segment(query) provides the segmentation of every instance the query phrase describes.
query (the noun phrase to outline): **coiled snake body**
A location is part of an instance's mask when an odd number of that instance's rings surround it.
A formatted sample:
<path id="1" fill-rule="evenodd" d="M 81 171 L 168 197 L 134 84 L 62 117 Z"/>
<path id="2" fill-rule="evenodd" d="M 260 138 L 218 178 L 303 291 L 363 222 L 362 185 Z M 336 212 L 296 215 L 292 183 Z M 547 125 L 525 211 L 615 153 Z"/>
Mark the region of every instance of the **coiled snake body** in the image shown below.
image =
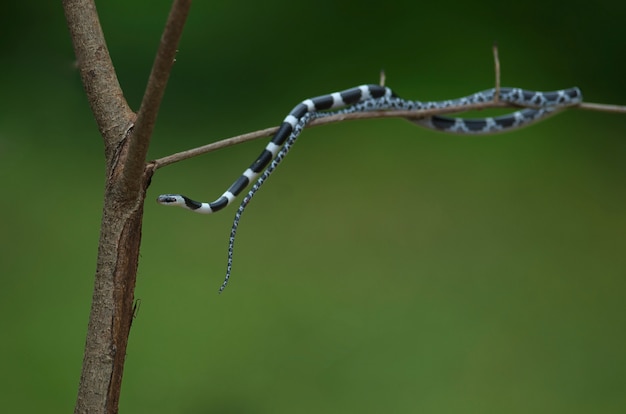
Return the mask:
<path id="1" fill-rule="evenodd" d="M 230 277 L 235 236 L 241 215 L 252 197 L 286 155 L 307 123 L 313 119 L 342 113 L 363 112 L 378 110 L 413 110 L 446 108 L 454 106 L 462 107 L 478 103 L 494 101 L 496 89 L 485 90 L 459 99 L 430 102 L 410 101 L 399 98 L 391 89 L 377 85 L 363 85 L 342 91 L 307 99 L 295 106 L 285 118 L 274 136 L 257 158 L 223 194 L 213 202 L 199 202 L 180 194 L 162 194 L 157 199 L 158 204 L 179 206 L 198 213 L 209 214 L 221 210 L 230 204 L 253 180 L 257 180 L 243 200 L 235 216 L 229 242 L 227 273 L 219 292 L 225 288 Z M 577 88 L 546 92 L 530 91 L 517 88 L 501 88 L 498 96 L 500 101 L 526 108 L 503 116 L 474 119 L 466 119 L 454 117 L 434 116 L 413 120 L 417 125 L 444 132 L 466 134 L 485 134 L 503 132 L 522 127 L 582 101 L 582 92 Z"/>

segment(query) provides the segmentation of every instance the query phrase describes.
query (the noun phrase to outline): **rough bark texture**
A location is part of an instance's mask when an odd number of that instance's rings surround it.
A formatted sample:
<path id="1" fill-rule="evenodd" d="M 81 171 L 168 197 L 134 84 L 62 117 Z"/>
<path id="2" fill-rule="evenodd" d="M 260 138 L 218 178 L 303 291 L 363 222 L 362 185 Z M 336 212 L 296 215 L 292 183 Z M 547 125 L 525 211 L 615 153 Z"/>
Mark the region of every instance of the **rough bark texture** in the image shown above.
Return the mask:
<path id="1" fill-rule="evenodd" d="M 82 369 L 75 413 L 117 413 L 128 339 L 133 316 L 134 291 L 138 264 L 145 193 L 153 172 L 152 166 L 146 167 L 145 160 L 150 138 L 191 0 L 175 0 L 166 27 L 153 69 L 139 115 L 141 125 L 134 126 L 137 117 L 127 104 L 115 73 L 101 28 L 93 0 L 64 0 L 63 5 L 82 81 L 105 146 L 106 180 L 96 274 Z"/>
<path id="2" fill-rule="evenodd" d="M 107 188 L 104 205 L 95 282 L 81 377 L 75 413 L 116 413 L 118 408 L 128 337 L 132 320 L 134 292 L 140 243 L 144 193 L 138 195 L 139 201 L 119 201 L 115 190 Z"/>

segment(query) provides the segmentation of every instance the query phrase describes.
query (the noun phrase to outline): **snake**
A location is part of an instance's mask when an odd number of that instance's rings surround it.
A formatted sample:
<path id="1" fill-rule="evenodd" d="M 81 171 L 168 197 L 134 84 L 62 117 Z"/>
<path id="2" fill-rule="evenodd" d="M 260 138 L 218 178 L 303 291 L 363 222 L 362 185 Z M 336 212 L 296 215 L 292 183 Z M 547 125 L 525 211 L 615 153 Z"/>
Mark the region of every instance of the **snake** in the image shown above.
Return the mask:
<path id="1" fill-rule="evenodd" d="M 417 117 L 409 120 L 417 125 L 442 132 L 471 135 L 500 133 L 524 127 L 553 114 L 582 102 L 582 92 L 576 87 L 553 91 L 534 91 L 511 87 L 493 88 L 460 98 L 448 100 L 424 102 L 399 98 L 389 87 L 373 85 L 362 85 L 341 91 L 306 99 L 295 106 L 284 119 L 270 141 L 256 159 L 228 189 L 213 202 L 200 202 L 181 194 L 162 194 L 157 197 L 157 202 L 162 205 L 181 207 L 197 213 L 210 214 L 220 211 L 232 203 L 248 186 L 251 182 L 256 181 L 241 202 L 233 221 L 230 234 L 226 275 L 218 293 L 223 292 L 229 281 L 232 269 L 235 238 L 241 217 L 248 203 L 285 157 L 305 127 L 311 120 L 340 114 L 386 110 L 417 110 L 440 109 L 452 107 L 463 107 L 479 103 L 493 102 L 497 97 L 500 101 L 524 108 L 505 115 L 472 119 L 456 117 L 438 116 Z"/>

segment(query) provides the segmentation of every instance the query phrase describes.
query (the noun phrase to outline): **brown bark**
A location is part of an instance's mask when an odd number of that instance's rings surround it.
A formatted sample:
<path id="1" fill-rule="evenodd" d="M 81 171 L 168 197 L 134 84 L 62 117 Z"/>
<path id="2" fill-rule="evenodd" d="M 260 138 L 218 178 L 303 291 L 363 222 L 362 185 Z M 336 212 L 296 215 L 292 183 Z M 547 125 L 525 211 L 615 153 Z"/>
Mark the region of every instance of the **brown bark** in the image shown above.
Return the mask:
<path id="1" fill-rule="evenodd" d="M 126 351 L 133 314 L 134 292 L 138 263 L 145 192 L 149 184 L 153 169 L 145 167 L 145 157 L 163 93 L 169 76 L 175 53 L 190 5 L 191 0 L 175 0 L 170 14 L 140 111 L 138 124 L 134 125 L 136 117 L 127 104 L 115 73 L 105 41 L 93 0 L 64 0 L 63 5 L 82 81 L 105 147 L 106 179 L 96 273 L 83 362 L 75 413 L 116 413 L 118 409 Z"/>

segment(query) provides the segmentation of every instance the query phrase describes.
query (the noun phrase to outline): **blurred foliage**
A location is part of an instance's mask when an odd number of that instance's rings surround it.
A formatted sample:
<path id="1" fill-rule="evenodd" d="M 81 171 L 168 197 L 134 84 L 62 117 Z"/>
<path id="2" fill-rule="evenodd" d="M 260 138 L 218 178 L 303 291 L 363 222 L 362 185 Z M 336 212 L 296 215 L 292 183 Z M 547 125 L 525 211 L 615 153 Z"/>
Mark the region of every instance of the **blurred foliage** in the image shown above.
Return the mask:
<path id="1" fill-rule="evenodd" d="M 208 202 L 219 195 L 257 155 L 264 142 L 250 143 L 165 168 L 155 175 L 146 206 L 142 252 L 136 296 L 143 301 L 130 338 L 120 412 L 181 413 L 433 412 L 444 413 L 622 413 L 626 408 L 626 311 L 624 303 L 626 259 L 625 116 L 571 110 L 540 125 L 507 135 L 476 138 L 448 136 L 419 129 L 398 119 L 352 122 L 308 130 L 278 172 L 255 198 L 241 225 L 231 286 L 219 297 L 228 232 L 234 209 L 207 218 L 156 206 L 151 200 L 163 192 L 181 192 Z M 489 87 L 493 81 L 491 44 L 499 42 L 504 85 L 543 90 L 579 85 L 589 101 L 625 104 L 626 3 L 614 1 L 582 2 L 435 2 L 393 1 L 378 3 L 324 0 L 315 2 L 230 2 L 225 0 L 194 3 L 149 154 L 154 158 L 237 134 L 277 124 L 293 105 L 304 98 L 378 80 L 379 69 L 386 69 L 388 84 L 402 96 L 425 100 L 451 98 Z M 0 399 L 6 412 L 68 412 L 74 407 L 95 267 L 103 181 L 102 146 L 80 84 L 60 2 L 5 3 L 0 19 L 2 55 L 0 69 L 0 176 L 3 182 L 0 311 L 3 330 Z M 164 1 L 97 2 L 108 44 L 130 105 L 137 109 L 170 4 Z"/>

